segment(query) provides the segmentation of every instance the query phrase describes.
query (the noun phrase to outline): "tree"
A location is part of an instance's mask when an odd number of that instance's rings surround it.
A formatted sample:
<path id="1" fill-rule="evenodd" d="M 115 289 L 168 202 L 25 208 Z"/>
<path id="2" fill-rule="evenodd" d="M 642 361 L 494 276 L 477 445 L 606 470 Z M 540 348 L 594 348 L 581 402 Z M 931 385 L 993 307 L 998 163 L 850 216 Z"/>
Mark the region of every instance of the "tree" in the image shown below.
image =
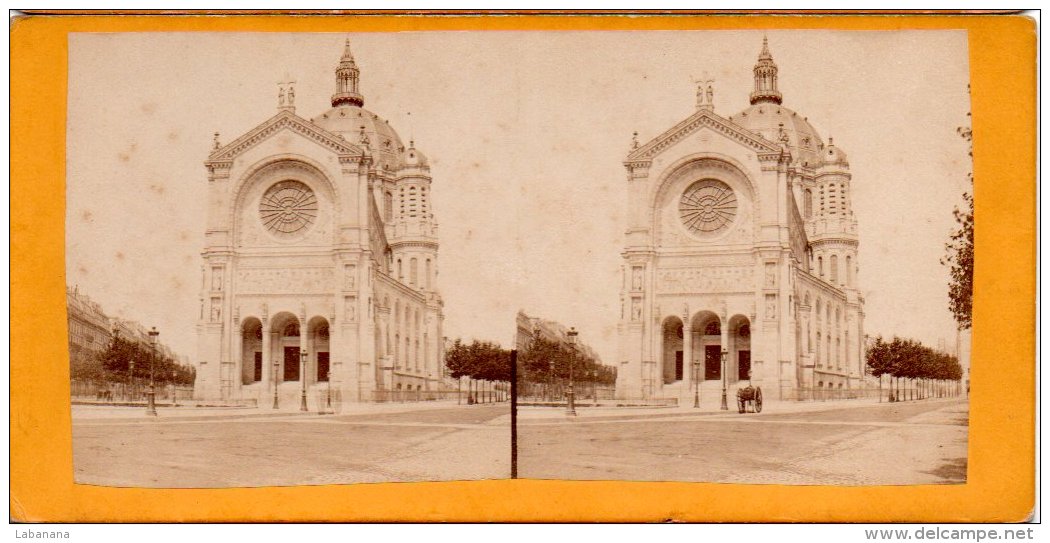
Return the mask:
<path id="1" fill-rule="evenodd" d="M 149 380 L 152 361 L 154 382 L 158 384 L 169 384 L 173 382 L 182 385 L 192 385 L 195 379 L 195 368 L 178 364 L 174 359 L 153 352 L 152 348 L 140 342 L 126 340 L 115 333 L 105 350 L 98 353 L 94 363 L 76 361 L 71 357 L 71 378 L 93 379 L 88 375 L 95 375 L 94 379 L 112 382 L 127 382 L 130 373 L 132 379 L 143 381 Z M 98 366 L 96 373 L 91 373 L 93 364 Z"/>
<path id="2" fill-rule="evenodd" d="M 70 353 L 70 378 L 74 380 L 101 383 L 106 381 L 106 373 L 101 360 L 95 352 L 82 349 L 77 349 Z"/>
<path id="3" fill-rule="evenodd" d="M 957 323 L 958 329 L 970 329 L 972 321 L 972 305 L 974 250 L 974 204 L 973 195 L 967 191 L 963 196 L 965 203 L 964 209 L 954 208 L 953 213 L 959 228 L 950 235 L 950 241 L 945 244 L 946 256 L 940 260 L 943 265 L 949 266 L 951 279 L 949 285 L 949 307 Z M 972 160 L 972 133 L 969 127 L 961 127 L 957 130 L 962 138 L 971 143 L 969 154 Z M 967 176 L 971 186 L 973 182 L 972 172 Z"/>
<path id="4" fill-rule="evenodd" d="M 569 354 L 567 349 L 559 342 L 552 341 L 542 337 L 537 337 L 530 344 L 519 356 L 522 372 L 522 379 L 527 382 L 546 382 L 550 376 L 558 377 L 561 373 L 563 367 L 567 376 L 568 358 Z"/>
<path id="5" fill-rule="evenodd" d="M 475 340 L 469 345 L 463 343 L 458 337 L 446 352 L 445 363 L 451 376 L 457 379 L 468 376 L 471 380 L 492 381 L 509 381 L 511 372 L 510 363 L 510 352 L 501 348 L 498 344 L 492 342 Z M 472 390 L 470 398 L 475 397 Z"/>

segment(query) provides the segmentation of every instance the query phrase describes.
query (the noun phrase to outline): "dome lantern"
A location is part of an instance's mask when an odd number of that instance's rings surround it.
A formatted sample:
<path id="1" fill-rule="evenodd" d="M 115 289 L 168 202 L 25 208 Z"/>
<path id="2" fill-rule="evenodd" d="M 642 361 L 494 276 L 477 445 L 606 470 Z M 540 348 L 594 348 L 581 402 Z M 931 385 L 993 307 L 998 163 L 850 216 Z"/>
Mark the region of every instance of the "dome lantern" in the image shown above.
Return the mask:
<path id="1" fill-rule="evenodd" d="M 782 96 L 777 87 L 777 77 L 778 69 L 768 49 L 768 40 L 764 36 L 762 49 L 757 62 L 754 67 L 754 77 L 755 85 L 754 90 L 750 95 L 750 102 L 752 105 L 763 102 L 768 102 L 778 104 L 782 104 Z"/>
<path id="2" fill-rule="evenodd" d="M 336 77 L 336 92 L 332 96 L 331 102 L 333 107 L 344 105 L 363 106 L 364 100 L 358 89 L 360 71 L 357 67 L 350 49 L 349 39 L 347 38 L 340 61 L 335 71 Z"/>

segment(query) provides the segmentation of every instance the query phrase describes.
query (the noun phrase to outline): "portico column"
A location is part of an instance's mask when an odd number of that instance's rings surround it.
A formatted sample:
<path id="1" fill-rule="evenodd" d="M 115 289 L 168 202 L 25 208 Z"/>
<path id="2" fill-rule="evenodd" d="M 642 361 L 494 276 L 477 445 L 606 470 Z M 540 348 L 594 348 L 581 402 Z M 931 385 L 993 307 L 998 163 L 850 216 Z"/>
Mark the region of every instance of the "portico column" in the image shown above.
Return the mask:
<path id="1" fill-rule="evenodd" d="M 721 352 L 727 352 L 726 359 L 724 366 L 719 369 L 722 374 L 722 378 L 727 385 L 729 382 L 729 375 L 730 361 L 728 357 L 734 353 L 729 352 L 729 324 L 727 318 L 727 313 L 723 310 L 722 314 L 719 316 L 720 320 L 720 365 L 721 363 Z"/>
<path id="2" fill-rule="evenodd" d="M 232 352 L 234 372 L 232 384 L 232 392 L 237 399 L 241 399 L 241 388 L 244 380 L 243 373 L 243 336 L 242 321 L 235 319 L 232 327 L 231 334 Z"/>
<path id="3" fill-rule="evenodd" d="M 272 365 L 271 340 L 271 334 L 269 327 L 268 319 L 263 319 L 262 324 L 262 382 L 265 384 L 260 388 L 261 400 L 259 405 L 265 405 L 264 401 L 269 395 L 271 385 L 276 386 L 276 380 Z"/>
<path id="4" fill-rule="evenodd" d="M 305 390 L 307 383 L 307 368 L 310 362 L 310 359 L 308 347 L 308 341 L 307 326 L 305 320 L 305 315 L 300 315 L 300 343 L 299 347 L 300 353 L 307 353 L 307 356 L 304 360 L 300 354 L 300 389 Z"/>
<path id="5" fill-rule="evenodd" d="M 692 324 L 687 313 L 683 315 L 683 359 L 684 371 L 687 375 L 687 389 L 693 385 L 694 379 L 693 373 L 697 371 L 693 363 L 692 345 L 693 341 Z"/>

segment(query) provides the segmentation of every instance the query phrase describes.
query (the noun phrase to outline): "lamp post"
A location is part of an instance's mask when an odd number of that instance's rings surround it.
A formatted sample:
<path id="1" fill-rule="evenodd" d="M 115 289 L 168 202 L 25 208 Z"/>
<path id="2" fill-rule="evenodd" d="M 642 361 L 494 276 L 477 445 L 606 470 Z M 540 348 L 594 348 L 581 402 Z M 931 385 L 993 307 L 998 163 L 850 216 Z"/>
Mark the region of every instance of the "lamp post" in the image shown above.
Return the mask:
<path id="1" fill-rule="evenodd" d="M 178 407 L 177 400 L 177 370 L 172 369 L 172 399 L 173 407 Z"/>
<path id="2" fill-rule="evenodd" d="M 567 396 L 567 407 L 566 414 L 572 416 L 576 416 L 574 397 L 573 369 L 576 355 L 576 338 L 578 333 L 573 326 L 567 334 L 568 342 L 570 346 L 569 381 Z"/>
<path id="3" fill-rule="evenodd" d="M 597 407 L 597 383 L 598 371 L 596 368 L 591 370 L 592 395 L 593 405 L 595 407 Z"/>
<path id="4" fill-rule="evenodd" d="M 700 364 L 699 360 L 695 360 L 692 362 L 693 374 L 694 396 L 694 403 L 693 408 L 700 408 L 699 397 L 699 384 Z"/>
<path id="5" fill-rule="evenodd" d="M 130 398 L 130 388 L 133 366 L 133 360 L 129 358 L 129 368 L 126 385 L 124 391 L 124 397 L 126 401 Z M 115 323 L 112 329 L 113 338 L 112 349 L 115 354 L 117 351 L 117 343 L 119 339 L 119 328 Z"/>
<path id="6" fill-rule="evenodd" d="M 727 395 L 727 384 L 726 365 L 728 352 L 724 347 L 721 352 L 721 373 L 722 381 L 721 410 L 728 410 Z"/>
<path id="7" fill-rule="evenodd" d="M 331 412 L 331 372 L 330 370 L 326 372 L 327 387 L 326 404 L 326 409 Z"/>
<path id="8" fill-rule="evenodd" d="M 274 394 L 274 399 L 272 409 L 279 409 L 278 388 L 278 383 L 279 385 L 278 376 L 279 362 L 276 358 L 273 363 L 273 372 Z"/>
<path id="9" fill-rule="evenodd" d="M 148 401 L 146 412 L 147 416 L 157 416 L 155 401 L 154 374 L 154 369 L 156 354 L 156 339 L 159 334 L 155 327 L 152 327 L 148 334 L 150 338 L 151 353 L 150 364 L 150 379 L 149 390 L 147 395 Z"/>
<path id="10" fill-rule="evenodd" d="M 308 411 L 306 396 L 306 366 L 308 354 L 304 350 L 299 352 L 301 364 L 299 369 L 300 373 L 301 391 L 301 398 L 300 411 Z"/>
<path id="11" fill-rule="evenodd" d="M 554 367 L 555 365 L 554 360 L 550 360 L 549 363 L 548 384 L 546 392 L 547 399 L 553 401 L 554 399 L 553 388 L 554 376 Z"/>

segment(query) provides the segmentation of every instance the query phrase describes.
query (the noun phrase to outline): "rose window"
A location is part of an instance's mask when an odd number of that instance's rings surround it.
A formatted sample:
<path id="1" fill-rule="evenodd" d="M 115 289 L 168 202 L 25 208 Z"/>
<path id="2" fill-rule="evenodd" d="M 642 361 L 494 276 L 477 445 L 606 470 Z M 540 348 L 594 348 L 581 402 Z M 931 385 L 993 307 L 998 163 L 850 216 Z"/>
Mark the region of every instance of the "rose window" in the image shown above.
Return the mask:
<path id="1" fill-rule="evenodd" d="M 737 210 L 737 201 L 733 190 L 723 182 L 712 179 L 706 179 L 694 183 L 683 193 L 679 205 L 679 215 L 685 227 L 695 234 L 702 235 L 716 233 L 728 227 L 736 216 Z"/>
<path id="2" fill-rule="evenodd" d="M 275 235 L 281 237 L 290 237 L 295 236 L 306 229 L 315 222 L 318 212 L 318 202 L 317 198 L 311 189 L 300 181 L 286 180 L 278 183 L 269 188 L 263 196 L 259 207 L 260 219 L 265 229 Z"/>

